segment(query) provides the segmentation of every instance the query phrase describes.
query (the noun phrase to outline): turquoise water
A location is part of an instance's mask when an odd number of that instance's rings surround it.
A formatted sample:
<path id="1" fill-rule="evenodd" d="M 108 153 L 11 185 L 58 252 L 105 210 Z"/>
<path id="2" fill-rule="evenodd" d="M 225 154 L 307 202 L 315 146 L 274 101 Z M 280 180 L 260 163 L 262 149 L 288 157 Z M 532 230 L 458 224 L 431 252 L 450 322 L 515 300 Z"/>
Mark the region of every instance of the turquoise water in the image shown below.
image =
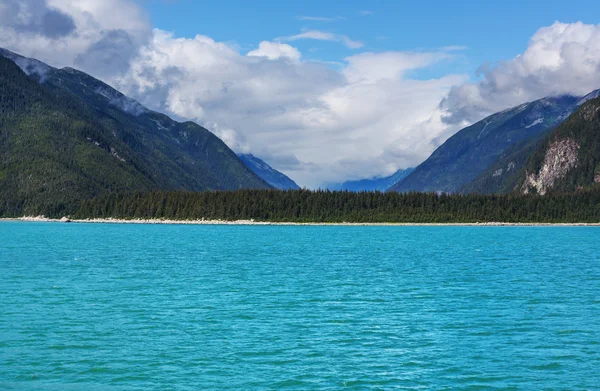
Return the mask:
<path id="1" fill-rule="evenodd" d="M 101 225 L 0 222 L 0 390 L 444 390 L 600 390 L 600 228 L 448 227 L 304 227 Z"/>

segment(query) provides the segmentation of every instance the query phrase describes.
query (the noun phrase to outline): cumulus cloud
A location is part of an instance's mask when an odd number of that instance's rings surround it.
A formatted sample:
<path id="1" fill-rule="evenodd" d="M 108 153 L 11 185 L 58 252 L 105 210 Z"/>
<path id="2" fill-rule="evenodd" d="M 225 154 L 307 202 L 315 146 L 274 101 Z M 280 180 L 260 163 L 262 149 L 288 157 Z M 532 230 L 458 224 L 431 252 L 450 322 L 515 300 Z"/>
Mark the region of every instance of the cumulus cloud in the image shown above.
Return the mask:
<path id="1" fill-rule="evenodd" d="M 445 49 L 434 52 L 403 52 L 363 53 L 350 57 L 346 58 L 348 65 L 344 68 L 343 72 L 347 79 L 353 82 L 375 82 L 379 80 L 390 79 L 397 79 L 405 76 L 405 72 L 416 69 L 422 68 L 444 59 L 452 57 Z"/>
<path id="2" fill-rule="evenodd" d="M 289 42 L 299 40 L 304 40 L 308 39 L 324 41 L 339 42 L 351 49 L 357 49 L 363 47 L 364 45 L 362 42 L 353 40 L 347 36 L 343 35 L 335 34 L 318 30 L 306 30 L 302 32 L 302 33 L 286 37 L 280 37 L 279 40 Z"/>
<path id="3" fill-rule="evenodd" d="M 46 0 L 33 0 L 29 1 L 15 0 L 4 0 L 0 5 L 0 16 L 3 26 L 8 27 L 18 33 L 38 35 L 51 39 L 55 39 L 69 35 L 75 30 L 75 23 L 72 17 L 65 13 L 53 7 L 49 6 Z"/>
<path id="4" fill-rule="evenodd" d="M 433 148 L 427 141 L 439 136 L 438 129 L 421 127 L 420 123 L 427 120 L 452 85 L 465 81 L 461 75 L 423 81 L 406 79 L 407 72 L 448 58 L 447 52 L 419 53 L 367 53 L 347 58 L 342 72 L 320 63 L 294 61 L 276 56 L 255 55 L 277 43 L 262 43 L 260 47 L 244 56 L 226 44 L 217 42 L 205 36 L 184 39 L 156 30 L 153 40 L 133 63 L 128 74 L 116 82 L 123 90 L 145 102 L 151 102 L 169 112 L 205 124 L 237 150 L 251 150 L 255 155 L 265 158 L 278 169 L 282 169 L 303 184 L 311 186 L 342 177 L 379 174 L 383 171 L 392 171 L 399 166 L 383 152 L 390 143 L 400 144 L 407 155 L 399 161 L 415 165 Z"/>
<path id="5" fill-rule="evenodd" d="M 77 66 L 97 76 L 107 75 L 123 71 L 128 60 L 128 52 L 135 54 L 140 46 L 144 44 L 152 32 L 148 16 L 135 3 L 125 0 L 3 0 L 0 4 L 0 46 L 38 59 L 54 66 Z"/>
<path id="6" fill-rule="evenodd" d="M 246 55 L 250 56 L 261 57 L 265 57 L 270 60 L 276 60 L 282 58 L 287 58 L 293 60 L 299 60 L 301 57 L 301 53 L 295 48 L 289 45 L 276 42 L 262 41 L 259 45 L 258 49 L 251 51 Z"/>
<path id="7" fill-rule="evenodd" d="M 137 53 L 138 45 L 126 30 L 119 29 L 101 31 L 99 35 L 99 39 L 91 44 L 83 53 L 77 55 L 74 60 L 75 67 L 85 70 L 99 77 L 111 76 L 116 73 L 121 73 L 126 71 L 129 67 L 131 60 Z"/>
<path id="8" fill-rule="evenodd" d="M 479 68 L 480 80 L 453 88 L 447 98 L 442 103 L 441 107 L 448 112 L 443 121 L 450 124 L 471 123 L 487 115 L 524 102 L 538 99 L 546 96 L 564 94 L 584 95 L 600 87 L 600 25 L 589 25 L 578 22 L 570 24 L 556 22 L 550 26 L 541 28 L 533 35 L 525 52 L 512 59 L 493 66 L 486 64 Z"/>

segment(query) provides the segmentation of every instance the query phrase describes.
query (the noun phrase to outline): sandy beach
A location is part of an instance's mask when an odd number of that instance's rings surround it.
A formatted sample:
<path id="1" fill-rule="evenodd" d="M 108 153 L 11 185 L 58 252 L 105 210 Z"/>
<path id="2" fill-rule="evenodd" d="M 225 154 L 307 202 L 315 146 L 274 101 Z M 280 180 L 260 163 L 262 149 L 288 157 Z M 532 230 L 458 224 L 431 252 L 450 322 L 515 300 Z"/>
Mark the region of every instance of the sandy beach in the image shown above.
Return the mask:
<path id="1" fill-rule="evenodd" d="M 158 224 L 177 225 L 221 225 L 284 226 L 517 226 L 600 226 L 600 223 L 519 223 L 497 222 L 453 223 L 356 223 L 349 222 L 333 223 L 320 223 L 316 222 L 310 223 L 286 222 L 269 222 L 250 220 L 237 220 L 233 221 L 221 220 L 207 220 L 203 219 L 189 220 L 157 219 L 117 219 L 113 218 L 95 219 L 70 219 L 66 217 L 59 219 L 54 219 L 43 216 L 24 216 L 19 218 L 0 218 L 0 221 L 41 222 L 62 223 L 80 223 L 84 224 L 88 223 L 119 224 L 149 224 L 154 225 Z"/>

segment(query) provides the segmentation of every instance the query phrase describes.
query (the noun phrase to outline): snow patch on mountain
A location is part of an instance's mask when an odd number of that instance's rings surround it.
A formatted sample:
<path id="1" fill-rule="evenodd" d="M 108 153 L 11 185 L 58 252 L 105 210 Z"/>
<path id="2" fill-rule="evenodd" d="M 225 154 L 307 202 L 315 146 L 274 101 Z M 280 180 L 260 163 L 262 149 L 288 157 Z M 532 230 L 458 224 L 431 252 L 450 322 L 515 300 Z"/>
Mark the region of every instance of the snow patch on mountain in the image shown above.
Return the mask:
<path id="1" fill-rule="evenodd" d="M 539 118 L 537 119 L 528 125 L 524 127 L 526 128 L 531 128 L 535 126 L 544 122 L 544 120 L 543 118 Z"/>

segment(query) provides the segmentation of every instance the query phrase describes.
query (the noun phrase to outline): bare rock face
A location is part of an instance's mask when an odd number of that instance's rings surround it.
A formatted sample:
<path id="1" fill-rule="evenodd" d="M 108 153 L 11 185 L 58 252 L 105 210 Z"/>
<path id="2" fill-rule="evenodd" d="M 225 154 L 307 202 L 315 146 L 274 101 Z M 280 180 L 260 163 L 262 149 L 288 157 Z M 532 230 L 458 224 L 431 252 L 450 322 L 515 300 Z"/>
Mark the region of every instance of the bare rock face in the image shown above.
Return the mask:
<path id="1" fill-rule="evenodd" d="M 584 119 L 588 121 L 593 121 L 595 117 L 596 118 L 598 111 L 600 111 L 600 106 L 596 105 L 589 105 L 582 109 L 582 114 Z"/>
<path id="2" fill-rule="evenodd" d="M 553 186 L 556 181 L 564 177 L 573 168 L 577 166 L 578 151 L 580 146 L 575 140 L 569 138 L 553 142 L 548 148 L 541 168 L 538 173 L 527 173 L 525 181 L 522 188 L 522 191 L 525 195 L 534 190 L 541 195 L 545 195 Z"/>

